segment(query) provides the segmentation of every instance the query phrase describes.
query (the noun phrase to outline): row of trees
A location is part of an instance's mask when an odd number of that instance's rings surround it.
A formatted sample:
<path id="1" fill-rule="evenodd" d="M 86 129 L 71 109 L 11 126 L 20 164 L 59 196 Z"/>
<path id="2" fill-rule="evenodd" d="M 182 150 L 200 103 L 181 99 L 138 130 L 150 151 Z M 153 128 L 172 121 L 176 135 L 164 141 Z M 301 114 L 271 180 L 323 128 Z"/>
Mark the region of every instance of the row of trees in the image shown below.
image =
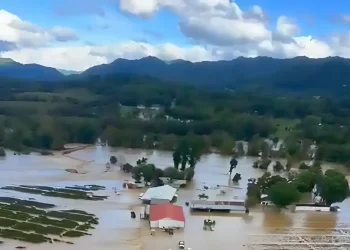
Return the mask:
<path id="1" fill-rule="evenodd" d="M 331 169 L 323 173 L 320 166 L 313 166 L 306 170 L 302 171 L 298 174 L 293 172 L 288 175 L 288 179 L 278 175 L 273 175 L 269 172 L 266 173 L 261 177 L 256 180 L 255 179 L 251 179 L 248 185 L 247 196 L 248 196 L 247 203 L 249 205 L 253 205 L 259 202 L 262 194 L 267 194 L 269 200 L 273 202 L 278 207 L 282 208 L 299 201 L 302 193 L 312 193 L 317 198 L 319 203 L 323 204 L 330 205 L 336 202 L 341 202 L 349 196 L 349 187 L 348 182 L 344 175 L 336 170 Z"/>

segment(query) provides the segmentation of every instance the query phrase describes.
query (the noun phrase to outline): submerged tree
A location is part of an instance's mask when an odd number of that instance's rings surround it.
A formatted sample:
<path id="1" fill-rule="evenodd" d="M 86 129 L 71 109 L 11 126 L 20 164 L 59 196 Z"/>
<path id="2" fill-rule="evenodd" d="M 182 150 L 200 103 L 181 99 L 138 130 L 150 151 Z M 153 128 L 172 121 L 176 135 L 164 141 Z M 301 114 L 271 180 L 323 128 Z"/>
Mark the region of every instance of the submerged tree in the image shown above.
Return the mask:
<path id="1" fill-rule="evenodd" d="M 273 166 L 273 170 L 276 172 L 280 172 L 284 170 L 284 168 L 280 161 L 276 161 L 275 165 Z"/>
<path id="2" fill-rule="evenodd" d="M 230 161 L 230 170 L 229 171 L 231 175 L 233 170 L 233 169 L 237 167 L 238 163 L 238 162 L 233 156 Z"/>
<path id="3" fill-rule="evenodd" d="M 132 178 L 135 179 L 136 183 L 137 182 L 141 181 L 142 174 L 141 167 L 139 166 L 135 166 L 134 168 L 133 166 L 132 173 Z"/>
<path id="4" fill-rule="evenodd" d="M 269 172 L 267 172 L 257 180 L 257 183 L 259 187 L 262 194 L 266 194 L 270 188 L 272 186 L 280 182 L 287 182 L 287 180 L 279 175 L 271 175 L 271 173 Z"/>
<path id="5" fill-rule="evenodd" d="M 139 165 L 143 164 L 147 164 L 148 159 L 144 157 L 142 157 L 142 158 L 137 160 L 136 164 Z"/>
<path id="6" fill-rule="evenodd" d="M 127 163 L 122 166 L 122 170 L 127 173 L 128 173 L 132 172 L 133 168 L 133 166 L 131 164 Z"/>
<path id="7" fill-rule="evenodd" d="M 177 168 L 181 165 L 181 170 L 184 171 L 185 169 L 188 164 L 190 168 L 194 168 L 196 164 L 200 159 L 200 156 L 201 152 L 199 148 L 196 144 L 191 144 L 185 139 L 180 142 L 173 154 L 173 157 L 174 167 Z"/>
<path id="8" fill-rule="evenodd" d="M 6 155 L 6 153 L 3 147 L 0 147 L 0 157 L 5 157 Z"/>
<path id="9" fill-rule="evenodd" d="M 176 149 L 173 153 L 173 158 L 174 166 L 177 170 L 179 167 L 180 162 L 181 164 L 181 154 L 180 150 Z"/>
<path id="10" fill-rule="evenodd" d="M 322 200 L 325 204 L 330 205 L 333 203 L 337 202 L 341 202 L 347 198 L 349 194 L 349 185 L 345 175 L 335 170 L 331 169 L 326 171 L 324 175 L 320 178 L 317 184 L 317 191 Z"/>
<path id="11" fill-rule="evenodd" d="M 115 156 L 111 156 L 110 159 L 110 163 L 112 164 L 116 164 L 117 162 L 117 158 Z"/>
<path id="12" fill-rule="evenodd" d="M 277 207 L 281 208 L 285 208 L 285 207 L 298 201 L 299 201 L 301 195 L 294 184 L 292 183 L 283 182 L 279 182 L 271 186 L 271 187 L 268 192 L 268 197 L 270 201 L 274 203 Z"/>
<path id="13" fill-rule="evenodd" d="M 308 171 L 304 171 L 300 173 L 295 177 L 294 182 L 295 185 L 299 192 L 304 193 L 311 192 L 313 189 L 316 183 L 317 179 L 317 174 L 309 170 Z"/>
<path id="14" fill-rule="evenodd" d="M 235 182 L 239 182 L 242 178 L 241 179 L 241 174 L 237 173 L 236 173 L 233 178 L 232 181 Z"/>

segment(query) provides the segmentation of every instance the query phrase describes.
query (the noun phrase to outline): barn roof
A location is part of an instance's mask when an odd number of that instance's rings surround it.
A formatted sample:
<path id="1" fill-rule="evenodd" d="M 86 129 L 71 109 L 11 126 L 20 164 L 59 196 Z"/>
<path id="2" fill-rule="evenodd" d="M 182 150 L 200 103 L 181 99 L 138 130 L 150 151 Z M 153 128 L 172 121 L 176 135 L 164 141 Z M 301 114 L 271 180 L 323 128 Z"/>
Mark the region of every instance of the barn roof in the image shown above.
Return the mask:
<path id="1" fill-rule="evenodd" d="M 142 200 L 161 199 L 167 200 L 171 201 L 176 193 L 177 190 L 174 188 L 168 185 L 164 185 L 159 187 L 149 188 L 141 198 Z"/>
<path id="2" fill-rule="evenodd" d="M 158 204 L 156 205 L 151 205 L 150 208 L 150 215 L 149 220 L 151 221 L 155 221 L 160 220 L 165 218 L 169 218 L 173 220 L 185 222 L 185 219 L 183 210 L 182 206 L 180 206 L 169 204 Z"/>

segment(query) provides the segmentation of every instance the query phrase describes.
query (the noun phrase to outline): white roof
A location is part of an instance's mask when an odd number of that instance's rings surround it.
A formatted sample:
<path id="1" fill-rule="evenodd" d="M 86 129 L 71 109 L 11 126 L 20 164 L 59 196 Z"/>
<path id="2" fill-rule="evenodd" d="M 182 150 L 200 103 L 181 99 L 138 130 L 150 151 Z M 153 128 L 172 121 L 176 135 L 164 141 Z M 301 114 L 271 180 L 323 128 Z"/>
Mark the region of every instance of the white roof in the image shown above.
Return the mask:
<path id="1" fill-rule="evenodd" d="M 141 198 L 143 200 L 159 199 L 163 199 L 171 201 L 176 193 L 177 190 L 174 188 L 168 185 L 165 185 L 163 186 L 151 188 L 148 189 Z"/>

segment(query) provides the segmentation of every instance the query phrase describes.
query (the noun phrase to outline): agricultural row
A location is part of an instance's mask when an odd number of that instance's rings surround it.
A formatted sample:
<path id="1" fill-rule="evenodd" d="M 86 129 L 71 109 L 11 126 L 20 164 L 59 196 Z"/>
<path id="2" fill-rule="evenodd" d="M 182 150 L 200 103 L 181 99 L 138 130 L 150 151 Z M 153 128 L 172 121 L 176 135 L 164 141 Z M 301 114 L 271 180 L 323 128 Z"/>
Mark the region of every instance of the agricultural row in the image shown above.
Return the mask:
<path id="1" fill-rule="evenodd" d="M 99 201 L 107 199 L 107 196 L 100 196 L 94 195 L 91 191 L 99 190 L 105 188 L 98 186 L 76 186 L 70 187 L 60 188 L 45 186 L 36 186 L 21 185 L 17 186 L 10 186 L 0 187 L 4 190 L 9 190 L 38 195 L 62 198 L 73 199 L 86 200 Z"/>
<path id="2" fill-rule="evenodd" d="M 7 197 L 0 197 L 0 238 L 17 240 L 34 243 L 43 243 L 47 242 L 51 243 L 56 242 L 60 242 L 73 243 L 57 238 L 66 237 L 81 237 L 87 235 L 91 235 L 87 232 L 99 223 L 95 215 L 79 210 L 61 210 L 57 211 L 53 210 L 46 210 L 44 209 L 56 207 L 54 206 L 56 205 Z"/>

